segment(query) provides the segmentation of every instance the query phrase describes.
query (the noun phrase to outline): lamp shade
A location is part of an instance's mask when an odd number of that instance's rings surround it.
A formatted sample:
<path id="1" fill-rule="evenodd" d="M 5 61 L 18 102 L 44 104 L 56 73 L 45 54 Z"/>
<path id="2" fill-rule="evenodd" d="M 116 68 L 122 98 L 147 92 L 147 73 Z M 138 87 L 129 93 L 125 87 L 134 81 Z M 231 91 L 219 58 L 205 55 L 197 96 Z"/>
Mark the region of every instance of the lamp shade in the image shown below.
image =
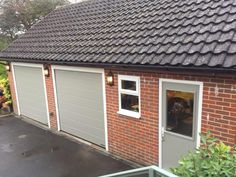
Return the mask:
<path id="1" fill-rule="evenodd" d="M 107 84 L 111 86 L 115 85 L 114 84 L 114 77 L 112 72 L 110 70 L 106 77 Z"/>
<path id="2" fill-rule="evenodd" d="M 47 77 L 49 77 L 50 73 L 49 75 L 49 67 L 48 66 L 44 66 L 44 75 Z"/>

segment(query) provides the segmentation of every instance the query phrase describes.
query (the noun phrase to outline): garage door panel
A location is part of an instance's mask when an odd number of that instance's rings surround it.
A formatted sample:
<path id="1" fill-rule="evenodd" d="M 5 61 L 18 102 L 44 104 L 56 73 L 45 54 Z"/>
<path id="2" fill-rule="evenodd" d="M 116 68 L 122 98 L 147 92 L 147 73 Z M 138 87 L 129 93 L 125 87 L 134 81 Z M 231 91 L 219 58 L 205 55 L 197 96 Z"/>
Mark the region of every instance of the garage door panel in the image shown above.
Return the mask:
<path id="1" fill-rule="evenodd" d="M 60 120 L 60 125 L 62 130 L 92 142 L 99 145 L 105 145 L 104 115 L 103 104 L 103 97 L 102 74 L 98 73 L 91 73 L 87 72 L 73 71 L 55 70 L 55 74 L 57 95 L 58 105 L 58 109 Z"/>
<path id="2" fill-rule="evenodd" d="M 68 103 L 67 104 L 68 109 L 74 110 L 75 109 L 86 109 L 90 111 L 94 111 L 95 110 L 99 112 L 99 110 L 104 109 L 102 107 L 102 105 L 97 105 L 97 100 L 90 101 L 86 101 L 87 97 L 86 99 L 80 98 L 85 96 L 80 95 L 74 95 L 71 99 L 70 95 L 69 98 L 63 98 L 64 101 Z M 80 97 L 79 101 L 82 103 L 75 105 L 73 101 L 71 101 L 71 100 L 77 97 Z M 64 93 L 66 94 L 62 94 L 62 95 L 66 95 L 69 93 Z M 89 95 L 92 97 L 95 97 L 91 95 Z M 103 112 L 103 111 L 104 110 L 100 111 Z M 96 110 L 97 108 L 98 110 Z"/>
<path id="3" fill-rule="evenodd" d="M 67 115 L 71 115 L 78 116 L 78 113 L 74 110 L 82 109 L 83 111 L 84 112 L 80 112 L 80 117 L 87 117 L 89 119 L 91 116 L 91 119 L 97 119 L 93 116 L 96 114 L 101 115 L 103 115 L 103 110 L 99 109 L 101 110 L 92 109 L 91 107 L 86 108 L 86 106 L 79 106 L 81 107 L 74 105 L 70 105 L 72 106 L 66 106 L 68 107 L 65 111 L 64 109 L 64 114 Z M 98 120 L 100 120 L 99 116 L 98 115 Z M 103 119 L 102 122 L 104 122 Z"/>
<path id="4" fill-rule="evenodd" d="M 89 133 L 88 133 L 87 129 L 84 128 L 84 126 L 78 127 L 69 127 L 65 125 L 65 127 L 64 128 L 68 130 L 69 129 L 71 130 L 67 133 L 69 133 L 73 135 L 77 135 L 79 134 L 82 139 L 83 137 L 85 140 L 89 140 L 89 141 L 99 145 L 100 143 L 100 142 L 104 141 L 103 138 L 95 136 L 96 134 L 100 134 L 102 133 L 101 131 L 97 132 L 95 130 L 93 134 Z M 81 128 L 80 132 L 79 130 L 78 132 L 78 128 Z M 84 138 L 85 136 L 87 138 Z"/>
<path id="5" fill-rule="evenodd" d="M 86 134 L 90 134 L 90 136 L 97 137 L 98 133 L 99 134 L 105 133 L 103 132 L 104 130 L 100 127 L 95 127 L 91 130 L 93 130 L 93 132 L 87 130 L 90 129 L 91 125 L 90 122 L 84 123 L 86 122 L 75 122 L 75 126 L 68 126 L 68 124 L 64 124 L 64 128 L 71 129 L 73 129 L 77 131 L 78 134 L 80 132 Z M 98 137 L 98 139 L 101 138 L 103 137 Z M 73 120 L 72 122 L 74 122 Z"/>
<path id="6" fill-rule="evenodd" d="M 76 116 L 77 116 L 79 115 L 76 115 L 72 116 L 67 116 L 66 120 L 62 119 L 61 119 L 60 123 L 64 126 L 66 123 L 67 125 L 69 120 L 70 121 L 72 125 L 76 126 L 76 127 L 80 125 L 78 124 L 83 125 L 91 125 L 91 122 L 94 121 L 94 120 L 93 116 L 92 118 L 90 118 L 86 116 L 82 115 L 79 118 L 79 123 L 77 118 L 76 120 Z M 94 129 L 101 129 L 102 133 L 104 130 L 104 124 L 103 126 L 104 121 L 99 119 L 99 118 L 95 120 L 96 122 L 97 123 L 95 128 L 94 126 Z"/>
<path id="7" fill-rule="evenodd" d="M 42 73 L 42 69 L 39 67 L 32 67 L 20 66 L 14 65 L 14 71 L 16 83 L 18 98 L 20 110 L 21 114 L 28 117 L 45 124 L 47 124 L 47 113 L 44 88 L 44 83 Z"/>

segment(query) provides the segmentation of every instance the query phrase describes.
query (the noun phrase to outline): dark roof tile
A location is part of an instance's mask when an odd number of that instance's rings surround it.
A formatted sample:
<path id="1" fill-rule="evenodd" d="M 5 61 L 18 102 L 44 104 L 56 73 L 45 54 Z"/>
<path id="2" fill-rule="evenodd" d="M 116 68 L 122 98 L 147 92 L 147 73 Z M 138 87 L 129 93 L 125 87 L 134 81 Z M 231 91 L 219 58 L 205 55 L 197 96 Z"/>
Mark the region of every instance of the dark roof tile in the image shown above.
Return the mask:
<path id="1" fill-rule="evenodd" d="M 193 42 L 196 44 L 201 42 L 206 41 L 209 35 L 209 33 L 204 33 L 202 34 L 197 34 L 196 37 Z"/>
<path id="2" fill-rule="evenodd" d="M 195 53 L 200 53 L 201 50 L 204 45 L 204 43 L 202 42 L 191 46 L 189 49 L 188 53 L 192 54 Z"/>
<path id="3" fill-rule="evenodd" d="M 203 46 L 200 52 L 206 54 L 206 53 L 210 53 L 212 50 L 213 52 L 217 44 L 218 43 L 214 42 L 212 43 L 203 45 Z"/>
<path id="4" fill-rule="evenodd" d="M 231 23 L 226 23 L 225 25 L 225 23 L 221 25 L 223 27 L 223 31 L 227 31 L 231 30 L 236 29 L 236 20 Z"/>
<path id="5" fill-rule="evenodd" d="M 232 54 L 236 53 L 236 41 L 235 43 L 231 43 L 229 49 L 228 48 L 228 53 Z M 236 58 L 236 57 L 235 56 L 235 58 Z"/>
<path id="6" fill-rule="evenodd" d="M 195 54 L 191 55 L 186 55 L 186 56 L 182 64 L 182 65 L 186 66 L 190 65 L 194 65 L 198 57 L 198 54 Z"/>
<path id="7" fill-rule="evenodd" d="M 226 56 L 226 55 L 227 54 L 223 53 L 218 55 L 212 56 L 212 60 L 210 60 L 208 64 L 210 67 L 214 67 L 220 65 L 221 67 L 224 63 Z"/>
<path id="8" fill-rule="evenodd" d="M 71 5 L 57 9 L 35 25 L 23 35 L 15 41 L 6 49 L 0 53 L 0 57 L 7 60 L 18 60 L 25 59 L 35 61 L 42 61 L 46 60 L 59 62 L 68 61 L 66 62 L 113 63 L 163 65 L 205 66 L 214 67 L 232 67 L 236 66 L 236 47 L 236 4 L 235 0 L 188 0 L 184 1 L 178 0 L 102 0 L 91 1 L 90 0 L 80 3 Z"/>
<path id="9" fill-rule="evenodd" d="M 155 56 L 155 54 L 149 54 L 151 55 L 146 55 L 142 61 L 141 60 L 141 64 L 149 64 Z"/>
<path id="10" fill-rule="evenodd" d="M 230 47 L 231 44 L 232 46 L 232 43 L 228 41 L 223 43 L 218 43 L 215 48 L 214 53 L 216 54 L 224 52 L 228 52 L 228 51 Z"/>
<path id="11" fill-rule="evenodd" d="M 235 55 L 227 55 L 225 58 L 224 62 L 223 67 L 227 67 L 225 68 L 231 67 L 236 65 L 236 59 Z"/>
<path id="12" fill-rule="evenodd" d="M 174 65 L 182 64 L 186 57 L 187 56 L 186 53 L 184 53 L 180 55 L 171 54 L 173 55 L 172 58 L 171 64 Z"/>
<path id="13" fill-rule="evenodd" d="M 168 55 L 163 55 L 163 56 L 160 62 L 160 65 L 165 65 L 171 63 L 174 58 L 176 55 L 175 54 L 172 54 Z"/>
<path id="14" fill-rule="evenodd" d="M 205 41 L 206 43 L 210 43 L 214 41 L 218 41 L 221 36 L 222 32 L 219 31 L 215 33 L 209 33 L 209 34 Z"/>
<path id="15" fill-rule="evenodd" d="M 164 58 L 165 54 L 161 54 L 159 55 L 155 55 L 150 62 L 151 65 L 155 65 L 160 63 L 160 61 Z"/>
<path id="16" fill-rule="evenodd" d="M 182 43 L 179 43 L 175 44 L 168 48 L 169 49 L 165 52 L 168 53 L 176 53 L 177 50 L 178 52 L 179 47 L 180 49 L 182 45 L 180 44 Z"/>
<path id="17" fill-rule="evenodd" d="M 209 53 L 205 55 L 199 55 L 197 59 L 196 60 L 195 64 L 193 64 L 197 66 L 208 65 L 209 61 L 210 63 L 210 59 L 212 56 L 213 55 Z"/>

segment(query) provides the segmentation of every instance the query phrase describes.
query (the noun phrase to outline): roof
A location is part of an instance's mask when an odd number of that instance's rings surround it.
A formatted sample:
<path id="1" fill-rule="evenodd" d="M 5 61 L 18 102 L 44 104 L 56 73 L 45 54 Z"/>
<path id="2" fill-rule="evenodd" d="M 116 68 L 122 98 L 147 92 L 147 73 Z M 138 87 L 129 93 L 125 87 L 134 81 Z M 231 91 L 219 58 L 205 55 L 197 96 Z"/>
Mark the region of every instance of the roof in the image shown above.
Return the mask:
<path id="1" fill-rule="evenodd" d="M 7 49 L 0 53 L 0 57 L 10 61 L 25 61 L 40 62 L 49 61 L 58 63 L 63 62 L 92 63 L 99 64 L 103 63 L 139 65 L 150 65 L 183 66 L 229 68 L 236 66 L 236 0 L 90 0 L 57 9 L 51 13 L 35 25 L 22 36 L 13 42 Z"/>

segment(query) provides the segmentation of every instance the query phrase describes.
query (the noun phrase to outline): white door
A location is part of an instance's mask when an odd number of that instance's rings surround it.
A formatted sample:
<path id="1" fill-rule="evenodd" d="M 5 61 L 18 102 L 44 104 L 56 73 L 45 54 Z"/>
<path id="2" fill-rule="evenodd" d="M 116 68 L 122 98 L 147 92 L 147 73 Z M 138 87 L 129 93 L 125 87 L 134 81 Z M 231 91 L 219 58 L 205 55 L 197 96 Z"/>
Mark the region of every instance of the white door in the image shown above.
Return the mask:
<path id="1" fill-rule="evenodd" d="M 197 147 L 199 139 L 199 129 L 198 125 L 201 106 L 199 105 L 200 99 L 200 85 L 192 83 L 190 84 L 183 81 L 183 83 L 175 82 L 171 82 L 165 81 L 160 85 L 162 86 L 161 101 L 161 110 L 162 114 L 161 121 L 161 127 L 162 135 L 161 133 L 162 155 L 162 168 L 167 169 L 174 167 L 178 165 L 178 161 L 181 157 L 185 155 L 190 151 L 192 151 Z"/>
<path id="2" fill-rule="evenodd" d="M 18 104 L 20 113 L 22 115 L 37 121 L 44 124 L 48 124 L 46 97 L 44 82 L 43 74 L 42 69 L 42 65 L 29 65 L 17 64 L 13 64 L 14 75 L 17 93 Z"/>

